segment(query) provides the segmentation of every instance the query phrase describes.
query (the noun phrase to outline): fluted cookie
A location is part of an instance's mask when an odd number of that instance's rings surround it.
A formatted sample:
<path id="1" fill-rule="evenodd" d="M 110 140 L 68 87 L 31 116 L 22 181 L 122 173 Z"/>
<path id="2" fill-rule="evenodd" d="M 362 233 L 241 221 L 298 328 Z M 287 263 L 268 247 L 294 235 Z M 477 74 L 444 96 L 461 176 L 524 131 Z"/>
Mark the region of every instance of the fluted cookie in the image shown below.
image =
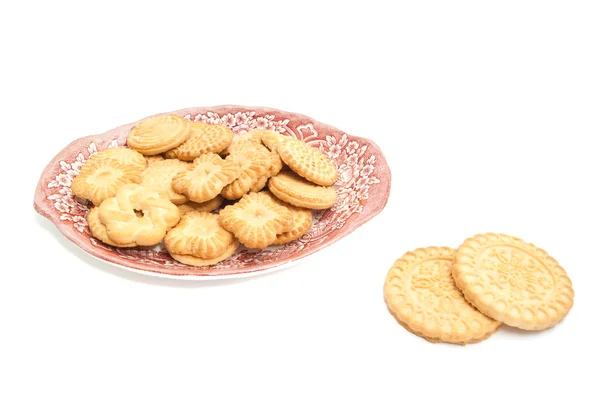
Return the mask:
<path id="1" fill-rule="evenodd" d="M 71 184 L 71 189 L 73 194 L 78 197 L 90 200 L 94 205 L 98 206 L 105 200 L 115 195 L 118 189 L 124 185 L 131 183 L 139 183 L 141 179 L 141 172 L 138 167 L 121 164 L 109 158 L 102 158 L 97 160 L 89 161 L 84 165 L 85 167 L 73 180 Z"/>
<path id="2" fill-rule="evenodd" d="M 295 206 L 310 209 L 327 209 L 334 205 L 337 198 L 336 190 L 332 187 L 318 186 L 304 179 L 291 171 L 282 171 L 276 176 L 271 178 L 268 183 L 269 190 L 278 198 L 283 201 Z"/>
<path id="3" fill-rule="evenodd" d="M 146 160 L 142 154 L 132 149 L 125 147 L 118 147 L 114 148 L 107 148 L 99 151 L 90 157 L 90 158 L 82 167 L 82 171 L 83 171 L 93 165 L 95 161 L 104 160 L 112 160 L 123 165 L 127 165 L 140 171 L 141 172 L 146 168 L 147 164 Z"/>
<path id="4" fill-rule="evenodd" d="M 182 216 L 180 222 L 168 232 L 164 239 L 165 247 L 171 254 L 188 255 L 204 259 L 208 259 L 215 258 L 223 254 L 234 240 L 234 236 L 222 227 L 219 221 L 219 216 L 212 213 L 192 211 Z"/>
<path id="5" fill-rule="evenodd" d="M 309 231 L 312 225 L 312 212 L 307 209 L 295 207 L 280 200 L 270 193 L 266 192 L 273 201 L 289 210 L 292 214 L 292 224 L 290 230 L 278 235 L 276 239 L 273 243 L 275 245 L 281 245 L 295 240 L 301 237 Z"/>
<path id="6" fill-rule="evenodd" d="M 222 125 L 208 124 L 200 122 L 191 122 L 190 125 L 191 130 L 189 138 L 179 146 L 167 152 L 168 157 L 175 157 L 181 160 L 190 161 L 203 154 L 208 153 L 218 153 L 224 150 L 231 144 L 233 137 L 232 131 L 227 127 Z"/>
<path id="7" fill-rule="evenodd" d="M 387 275 L 384 286 L 384 298 L 389 310 L 399 323 L 413 333 L 433 342 L 445 342 L 459 344 L 475 343 L 485 339 L 498 330 L 501 323 L 481 313 L 464 299 L 459 289 L 455 284 L 451 273 L 453 260 L 456 250 L 444 247 L 420 248 L 408 253 L 397 259 Z"/>
<path id="8" fill-rule="evenodd" d="M 261 192 L 246 194 L 240 201 L 233 205 L 226 206 L 220 213 L 221 223 L 225 229 L 233 233 L 240 242 L 249 248 L 264 248 L 274 243 L 277 239 L 277 235 L 291 230 L 293 217 L 291 212 L 286 208 L 281 206 L 272 200 L 269 195 Z"/>
<path id="9" fill-rule="evenodd" d="M 542 330 L 553 326 L 562 320 L 568 313 L 573 305 L 574 295 L 571 281 L 564 270 L 555 259 L 539 248 L 518 238 L 502 234 L 489 233 L 477 235 L 466 240 L 458 249 L 454 262 L 452 273 L 457 285 L 462 291 L 466 299 L 485 314 L 506 324 L 528 330 Z"/>
<path id="10" fill-rule="evenodd" d="M 213 199 L 219 195 L 225 186 L 237 179 L 241 175 L 240 167 L 235 163 L 231 161 L 222 159 L 216 154 L 212 153 L 208 153 L 200 156 L 188 167 L 188 171 L 182 172 L 176 175 L 172 181 L 172 186 L 175 192 L 186 195 L 192 201 L 200 203 Z"/>
<path id="11" fill-rule="evenodd" d="M 187 172 L 190 165 L 190 163 L 175 159 L 170 160 L 165 160 L 154 162 L 143 171 L 142 174 L 141 185 L 146 188 L 164 194 L 169 200 L 175 204 L 184 204 L 188 199 L 185 195 L 175 192 L 172 186 L 172 180 L 179 172 Z"/>
<path id="12" fill-rule="evenodd" d="M 138 245 L 135 243 L 130 243 L 118 244 L 114 242 L 108 237 L 106 228 L 100 220 L 99 215 L 99 207 L 93 207 L 88 211 L 87 218 L 88 226 L 92 235 L 93 236 L 108 245 L 120 247 L 134 247 Z"/>
<path id="13" fill-rule="evenodd" d="M 158 192 L 149 190 L 137 184 L 128 184 L 119 188 L 115 196 L 102 202 L 99 208 L 99 216 L 101 223 L 105 226 L 108 238 L 116 244 L 128 244 L 133 243 L 143 246 L 157 245 L 164 237 L 168 229 L 176 225 L 181 217 L 177 206 L 163 197 Z"/>
<path id="14" fill-rule="evenodd" d="M 150 156 L 144 156 L 148 166 L 149 166 L 160 161 L 164 160 L 164 157 L 161 155 L 154 155 Z"/>
<path id="15" fill-rule="evenodd" d="M 204 267 L 214 265 L 232 256 L 236 251 L 239 246 L 239 241 L 235 240 L 227 247 L 224 253 L 214 258 L 207 259 L 199 258 L 189 255 L 184 255 L 172 253 L 170 255 L 176 260 L 182 263 L 193 266 L 198 267 Z"/>
<path id="16" fill-rule="evenodd" d="M 270 167 L 273 160 L 270 152 L 263 146 L 259 144 L 247 141 L 247 146 L 238 147 L 234 148 L 226 158 L 227 161 L 233 162 L 239 165 L 241 172 L 240 176 L 235 180 L 223 188 L 221 195 L 226 199 L 232 200 L 241 198 L 245 194 L 257 186 L 263 177 L 267 175 Z"/>
<path id="17" fill-rule="evenodd" d="M 144 155 L 156 155 L 165 152 L 178 146 L 188 139 L 191 130 L 189 122 L 180 116 L 174 115 L 162 115 L 149 118 L 142 121 L 132 128 L 128 136 L 127 141 L 128 146 Z"/>
<path id="18" fill-rule="evenodd" d="M 276 149 L 284 163 L 292 170 L 309 181 L 319 185 L 326 186 L 333 185 L 337 177 L 337 170 L 335 165 L 331 159 L 317 149 L 302 141 L 295 139 L 288 139 L 277 144 Z"/>
<path id="19" fill-rule="evenodd" d="M 218 195 L 218 196 L 211 200 L 202 203 L 198 203 L 190 201 L 183 204 L 177 205 L 181 215 L 191 211 L 206 212 L 211 212 L 220 207 L 224 200 L 222 196 Z"/>

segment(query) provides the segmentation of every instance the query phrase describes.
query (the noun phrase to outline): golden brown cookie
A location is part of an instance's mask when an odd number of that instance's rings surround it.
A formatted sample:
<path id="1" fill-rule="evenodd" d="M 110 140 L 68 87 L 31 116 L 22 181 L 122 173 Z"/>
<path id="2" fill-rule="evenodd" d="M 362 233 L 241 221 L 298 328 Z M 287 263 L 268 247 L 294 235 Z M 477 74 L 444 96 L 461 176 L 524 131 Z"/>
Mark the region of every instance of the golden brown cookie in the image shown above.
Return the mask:
<path id="1" fill-rule="evenodd" d="M 278 198 L 283 201 L 295 206 L 310 209 L 327 209 L 334 205 L 337 198 L 336 190 L 332 187 L 325 187 L 316 185 L 304 179 L 291 171 L 282 171 L 276 176 L 271 178 L 268 183 L 269 190 Z"/>
<path id="2" fill-rule="evenodd" d="M 262 131 L 262 135 L 261 138 L 262 142 L 269 150 L 274 151 L 276 150 L 276 146 L 283 141 L 290 138 L 289 136 L 285 136 L 277 132 L 273 131 Z"/>
<path id="3" fill-rule="evenodd" d="M 191 161 L 202 154 L 209 153 L 218 153 L 224 150 L 231 144 L 233 136 L 231 129 L 222 125 L 208 124 L 200 122 L 190 122 L 191 132 L 189 138 L 179 146 L 167 152 L 168 157 L 173 156 L 181 160 Z"/>
<path id="4" fill-rule="evenodd" d="M 183 204 L 177 205 L 181 215 L 191 211 L 206 212 L 211 212 L 218 208 L 223 203 L 224 199 L 222 196 L 218 195 L 217 197 L 211 200 L 202 203 L 198 203 L 190 201 Z"/>
<path id="5" fill-rule="evenodd" d="M 87 221 L 92 235 L 99 240 L 108 245 L 120 247 L 134 247 L 138 245 L 135 243 L 118 244 L 112 241 L 108 236 L 106 231 L 106 227 L 101 223 L 99 216 L 99 211 L 98 207 L 94 207 L 89 210 L 87 217 Z"/>
<path id="6" fill-rule="evenodd" d="M 223 188 L 221 195 L 226 199 L 232 200 L 240 198 L 258 185 L 262 177 L 267 175 L 273 159 L 270 153 L 264 146 L 246 141 L 248 146 L 235 147 L 226 158 L 226 160 L 235 163 L 240 166 L 241 174 L 237 179 Z"/>
<path id="7" fill-rule="evenodd" d="M 214 265 L 228 258 L 233 255 L 239 246 L 239 241 L 235 240 L 228 246 L 224 253 L 214 258 L 210 259 L 206 259 L 198 258 L 190 255 L 170 254 L 174 259 L 182 263 L 193 266 L 200 267 L 204 267 Z"/>
<path id="8" fill-rule="evenodd" d="M 487 338 L 498 329 L 501 323 L 484 315 L 467 302 L 454 282 L 451 272 L 453 260 L 456 250 L 444 247 L 420 248 L 408 253 L 396 260 L 393 266 L 388 272 L 384 286 L 384 298 L 389 310 L 398 321 L 411 332 L 433 342 L 444 342 L 458 344 L 475 343 Z"/>
<path id="9" fill-rule="evenodd" d="M 275 176 L 276 175 L 282 170 L 283 166 L 282 161 L 277 152 L 275 151 L 271 151 L 271 162 L 268 173 L 269 173 L 269 177 Z"/>
<path id="10" fill-rule="evenodd" d="M 157 162 L 164 160 L 164 157 L 161 155 L 154 155 L 150 156 L 144 156 L 144 157 L 146 160 L 148 166 L 149 166 Z"/>
<path id="11" fill-rule="evenodd" d="M 337 178 L 337 169 L 334 163 L 324 154 L 317 149 L 302 141 L 295 139 L 289 139 L 279 143 L 276 148 L 283 162 L 292 170 L 309 181 L 322 186 L 332 186 Z"/>
<path id="12" fill-rule="evenodd" d="M 221 224 L 225 229 L 233 233 L 237 239 L 248 248 L 264 248 L 276 241 L 277 235 L 291 230 L 293 214 L 286 208 L 279 205 L 271 199 L 269 195 L 261 192 L 247 194 L 236 204 L 227 206 L 220 212 Z"/>
<path id="13" fill-rule="evenodd" d="M 459 248 L 455 258 L 452 273 L 458 287 L 463 291 L 465 298 L 483 313 L 508 325 L 527 330 L 541 330 L 554 326 L 566 316 L 573 305 L 574 295 L 571 281 L 564 270 L 557 261 L 541 249 L 516 237 L 500 234 L 480 234 L 466 240 Z"/>
<path id="14" fill-rule="evenodd" d="M 142 172 L 142 179 L 140 184 L 147 189 L 158 192 L 165 195 L 169 200 L 175 204 L 183 204 L 188 200 L 185 195 L 178 193 L 173 190 L 172 183 L 173 178 L 180 172 L 188 172 L 188 167 L 192 164 L 176 159 L 165 160 L 154 162 Z"/>
<path id="15" fill-rule="evenodd" d="M 232 150 L 234 150 L 237 148 L 252 144 L 257 145 L 262 145 L 261 138 L 262 134 L 257 130 L 253 130 L 242 134 L 233 135 L 232 141 L 230 145 L 219 154 L 226 156 L 230 154 Z"/>
<path id="16" fill-rule="evenodd" d="M 101 223 L 105 225 L 108 238 L 116 244 L 126 244 L 135 243 L 142 246 L 149 246 L 158 244 L 164 237 L 168 229 L 176 225 L 180 218 L 178 207 L 155 191 L 151 191 L 137 184 L 127 184 L 119 188 L 115 196 L 102 202 L 99 208 L 99 216 Z"/>
<path id="17" fill-rule="evenodd" d="M 208 153 L 200 156 L 194 160 L 193 164 L 189 166 L 189 170 L 178 174 L 172 179 L 172 186 L 175 192 L 186 195 L 190 200 L 200 203 L 208 201 L 217 197 L 224 187 L 238 178 L 241 174 L 240 167 L 235 163 L 231 161 L 222 159 L 217 155 L 213 153 Z"/>
<path id="18" fill-rule="evenodd" d="M 278 234 L 276 240 L 272 243 L 275 245 L 281 245 L 295 240 L 301 237 L 309 231 L 312 225 L 312 213 L 310 210 L 293 206 L 282 201 L 277 198 L 272 194 L 268 192 L 264 192 L 269 195 L 273 201 L 289 210 L 292 214 L 292 225 L 290 230 L 281 234 Z"/>
<path id="19" fill-rule="evenodd" d="M 87 162 L 79 175 L 75 177 L 71 184 L 71 189 L 73 194 L 78 197 L 90 200 L 97 206 L 101 204 L 104 200 L 115 195 L 117 190 L 123 185 L 131 183 L 139 183 L 141 179 L 141 172 L 139 168 L 118 163 L 110 158 L 106 158 Z"/>
<path id="20" fill-rule="evenodd" d="M 127 143 L 128 146 L 144 155 L 156 155 L 165 152 L 178 146 L 186 140 L 190 134 L 190 123 L 182 117 L 175 115 L 159 115 L 142 121 L 132 128 L 128 136 Z"/>
<path id="21" fill-rule="evenodd" d="M 112 160 L 120 164 L 127 165 L 141 171 L 145 169 L 147 164 L 146 160 L 142 154 L 126 147 L 118 147 L 116 148 L 107 148 L 99 151 L 90 157 L 90 158 L 82 167 L 82 171 L 91 166 L 97 161 L 102 160 Z"/>
<path id="22" fill-rule="evenodd" d="M 220 224 L 218 215 L 204 212 L 191 211 L 182 216 L 179 223 L 167 233 L 164 240 L 165 246 L 170 254 L 186 255 L 190 255 L 198 258 L 207 259 L 215 258 L 223 254 L 234 240 L 233 235 L 222 227 Z"/>

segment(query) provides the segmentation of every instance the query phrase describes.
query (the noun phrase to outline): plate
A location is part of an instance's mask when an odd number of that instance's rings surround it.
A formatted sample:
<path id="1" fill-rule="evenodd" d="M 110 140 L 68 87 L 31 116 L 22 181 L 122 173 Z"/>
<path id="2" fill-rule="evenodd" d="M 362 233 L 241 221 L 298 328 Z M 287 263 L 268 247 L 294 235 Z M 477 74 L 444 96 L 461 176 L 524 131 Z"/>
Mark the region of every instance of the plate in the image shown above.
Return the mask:
<path id="1" fill-rule="evenodd" d="M 158 276 L 189 279 L 202 279 L 236 277 L 252 275 L 285 267 L 338 241 L 377 215 L 386 205 L 390 193 L 391 174 L 383 153 L 375 143 L 367 139 L 349 135 L 333 127 L 303 115 L 269 108 L 236 106 L 227 105 L 203 108 L 189 108 L 161 114 L 176 114 L 192 121 L 226 125 L 237 135 L 252 129 L 269 129 L 300 139 L 319 149 L 330 157 L 338 167 L 338 178 L 334 186 L 338 194 L 336 205 L 326 211 L 313 211 L 314 223 L 310 231 L 299 239 L 284 245 L 271 247 L 261 250 L 239 249 L 235 255 L 213 266 L 201 268 L 182 264 L 172 259 L 162 245 L 150 248 L 117 248 L 106 245 L 91 236 L 85 216 L 89 208 L 89 202 L 73 197 L 70 187 L 72 180 L 79 173 L 83 163 L 99 150 L 109 147 L 125 146 L 127 136 L 131 128 L 141 120 L 114 129 L 103 134 L 79 138 L 60 151 L 43 171 L 35 192 L 34 207 L 37 212 L 51 221 L 64 236 L 88 254 L 125 269 Z"/>

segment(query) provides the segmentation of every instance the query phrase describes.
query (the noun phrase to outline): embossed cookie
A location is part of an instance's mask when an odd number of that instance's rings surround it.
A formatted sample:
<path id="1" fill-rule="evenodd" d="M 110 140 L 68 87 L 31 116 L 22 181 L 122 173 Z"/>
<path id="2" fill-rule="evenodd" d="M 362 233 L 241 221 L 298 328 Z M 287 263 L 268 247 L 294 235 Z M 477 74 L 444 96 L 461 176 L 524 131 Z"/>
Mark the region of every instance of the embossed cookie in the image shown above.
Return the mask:
<path id="1" fill-rule="evenodd" d="M 149 190 L 137 184 L 127 184 L 119 188 L 115 196 L 102 202 L 98 212 L 101 223 L 106 227 L 106 233 L 109 239 L 117 244 L 128 244 L 133 243 L 143 246 L 157 245 L 164 237 L 168 229 L 174 226 L 179 222 L 180 214 L 177 206 L 163 197 L 158 192 Z"/>
<path id="2" fill-rule="evenodd" d="M 85 165 L 80 174 L 73 179 L 71 186 L 72 193 L 78 197 L 90 200 L 96 205 L 100 205 L 104 200 L 114 196 L 119 188 L 125 184 L 134 183 L 139 183 L 141 179 L 141 172 L 139 168 L 132 166 L 117 163 L 116 161 L 109 158 L 103 158 L 98 160 L 88 161 Z"/>
<path id="3" fill-rule="evenodd" d="M 335 164 L 324 154 L 317 149 L 302 141 L 295 139 L 289 139 L 279 143 L 276 148 L 283 162 L 292 170 L 309 181 L 322 186 L 332 186 L 337 178 L 337 170 Z"/>
<path id="4" fill-rule="evenodd" d="M 189 255 L 184 255 L 172 253 L 171 256 L 176 260 L 182 263 L 193 266 L 198 267 L 204 267 L 214 265 L 232 256 L 235 252 L 239 246 L 239 241 L 235 240 L 229 245 L 224 253 L 217 257 L 209 259 L 205 259 L 199 258 Z"/>
<path id="5" fill-rule="evenodd" d="M 182 172 L 187 172 L 190 165 L 190 163 L 175 159 L 170 160 L 165 160 L 154 162 L 142 172 L 142 179 L 140 184 L 144 187 L 153 191 L 156 191 L 167 196 L 170 201 L 177 205 L 184 203 L 188 200 L 185 195 L 178 193 L 173 190 L 172 183 L 173 177 Z"/>
<path id="6" fill-rule="evenodd" d="M 389 310 L 399 323 L 413 333 L 433 342 L 443 342 L 459 344 L 475 343 L 486 339 L 498 329 L 501 324 L 478 311 L 463 298 L 461 292 L 455 284 L 451 274 L 452 264 L 456 250 L 444 247 L 430 247 L 417 249 L 407 253 L 397 260 L 388 272 L 384 286 L 384 298 Z"/>
<path id="7" fill-rule="evenodd" d="M 200 203 L 213 199 L 219 195 L 225 186 L 237 179 L 241 173 L 239 165 L 231 161 L 222 159 L 217 155 L 213 153 L 208 153 L 200 156 L 194 160 L 193 164 L 189 166 L 189 170 L 178 174 L 172 179 L 172 186 L 175 192 L 186 195 L 192 201 Z"/>
<path id="8" fill-rule="evenodd" d="M 261 139 L 262 131 L 257 130 L 254 130 L 241 134 L 233 135 L 232 141 L 230 145 L 219 154 L 226 156 L 230 154 L 232 150 L 248 145 L 252 144 L 257 145 L 262 144 Z"/>
<path id="9" fill-rule="evenodd" d="M 179 146 L 167 152 L 167 157 L 171 158 L 173 156 L 181 160 L 191 161 L 202 154 L 209 153 L 218 153 L 224 150 L 231 144 L 233 137 L 233 133 L 228 127 L 220 125 L 201 123 L 203 122 L 190 122 L 190 126 L 191 130 L 189 138 Z"/>
<path id="10" fill-rule="evenodd" d="M 273 131 L 269 131 L 265 130 L 266 131 L 262 131 L 261 141 L 268 149 L 272 151 L 276 150 L 277 145 L 285 140 L 290 138 L 289 136 L 285 136 L 277 132 Z"/>
<path id="11" fill-rule="evenodd" d="M 325 209 L 329 208 L 335 204 L 337 197 L 336 190 L 332 187 L 325 187 L 316 185 L 304 179 L 291 171 L 282 171 L 276 176 L 271 178 L 268 183 L 269 190 L 278 198 L 283 201 L 295 206 L 310 209 Z"/>
<path id="12" fill-rule="evenodd" d="M 477 235 L 466 240 L 458 249 L 454 262 L 452 273 L 457 285 L 463 292 L 466 299 L 485 314 L 506 324 L 528 330 L 542 330 L 553 326 L 562 320 L 569 312 L 574 303 L 574 293 L 571 281 L 564 270 L 557 261 L 541 249 L 518 238 L 502 234 L 489 233 Z"/>
<path id="13" fill-rule="evenodd" d="M 202 203 L 198 203 L 190 201 L 183 204 L 177 205 L 181 215 L 191 211 L 206 212 L 211 212 L 220 207 L 224 200 L 224 198 L 219 195 L 217 197 L 211 200 Z"/>
<path id="14" fill-rule="evenodd" d="M 138 245 L 136 243 L 132 243 L 118 244 L 112 241 L 108 236 L 106 231 L 106 227 L 101 223 L 99 216 L 99 211 L 98 207 L 94 207 L 89 210 L 87 217 L 87 221 L 92 235 L 104 243 L 108 245 L 120 247 L 134 247 Z"/>
<path id="15" fill-rule="evenodd" d="M 220 225 L 219 216 L 211 213 L 193 211 L 185 214 L 177 225 L 168 232 L 164 240 L 165 246 L 170 254 L 186 255 L 190 255 L 198 258 L 207 259 L 215 258 L 223 254 L 234 240 L 234 236 Z"/>
<path id="16" fill-rule="evenodd" d="M 90 158 L 82 167 L 82 171 L 91 166 L 97 161 L 102 160 L 112 160 L 120 164 L 127 165 L 141 171 L 145 169 L 147 164 L 146 160 L 142 154 L 126 147 L 118 147 L 116 148 L 108 148 L 101 150 L 90 157 Z"/>
<path id="17" fill-rule="evenodd" d="M 165 152 L 178 146 L 186 140 L 187 140 L 190 134 L 190 123 L 183 118 L 175 115 L 162 115 L 149 118 L 142 121 L 132 128 L 128 136 L 127 143 L 128 146 L 144 155 L 156 155 Z"/>
<path id="18" fill-rule="evenodd" d="M 240 166 L 241 173 L 239 177 L 230 184 L 224 187 L 221 194 L 224 198 L 232 200 L 240 198 L 258 185 L 262 177 L 268 175 L 269 169 L 273 160 L 270 152 L 263 145 L 252 143 L 247 141 L 249 145 L 234 148 L 225 160 L 235 163 Z"/>
<path id="19" fill-rule="evenodd" d="M 266 192 L 273 201 L 289 210 L 292 214 L 292 225 L 290 230 L 281 234 L 278 234 L 276 240 L 272 243 L 275 245 L 279 245 L 287 243 L 297 239 L 301 237 L 309 231 L 312 225 L 312 213 L 309 209 L 300 208 L 290 205 L 280 200 L 270 193 Z"/>
<path id="20" fill-rule="evenodd" d="M 233 205 L 226 206 L 220 213 L 221 223 L 225 229 L 233 233 L 240 242 L 249 248 L 264 248 L 276 241 L 277 235 L 291 230 L 293 217 L 291 212 L 286 208 L 279 205 L 271 199 L 269 195 L 262 192 L 246 194 L 240 201 Z"/>

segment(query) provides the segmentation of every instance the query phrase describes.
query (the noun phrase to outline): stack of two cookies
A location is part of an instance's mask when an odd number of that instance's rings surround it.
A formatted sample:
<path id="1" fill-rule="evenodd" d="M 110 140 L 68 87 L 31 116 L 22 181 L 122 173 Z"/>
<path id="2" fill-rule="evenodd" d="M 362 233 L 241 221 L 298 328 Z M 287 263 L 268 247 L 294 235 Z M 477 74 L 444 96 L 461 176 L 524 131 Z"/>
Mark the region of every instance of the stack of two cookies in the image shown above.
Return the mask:
<path id="1" fill-rule="evenodd" d="M 466 240 L 457 250 L 444 247 L 419 248 L 400 257 L 388 272 L 384 287 L 384 298 L 389 310 L 399 323 L 411 332 L 433 342 L 464 344 L 482 341 L 498 330 L 502 323 L 526 330 L 542 330 L 554 326 L 567 315 L 573 304 L 574 293 L 571 282 L 565 271 L 554 258 L 532 244 L 508 235 L 490 233 L 475 236 Z"/>

